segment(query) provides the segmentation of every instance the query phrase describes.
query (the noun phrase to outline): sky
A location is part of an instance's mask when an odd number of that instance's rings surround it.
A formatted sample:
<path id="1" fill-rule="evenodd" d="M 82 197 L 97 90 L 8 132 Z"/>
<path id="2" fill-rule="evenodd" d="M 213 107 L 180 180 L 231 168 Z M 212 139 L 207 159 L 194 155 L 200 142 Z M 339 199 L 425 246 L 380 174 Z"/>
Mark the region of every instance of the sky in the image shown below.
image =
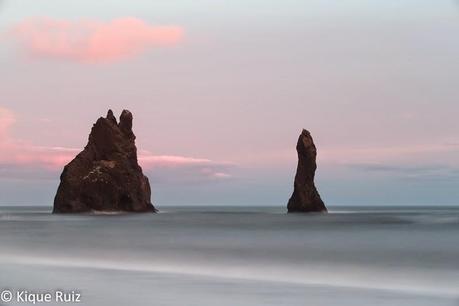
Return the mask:
<path id="1" fill-rule="evenodd" d="M 0 205 L 52 205 L 62 169 L 85 145 L 92 124 L 110 108 L 118 115 L 124 108 L 133 112 L 140 162 L 152 185 L 152 201 L 157 207 L 172 205 L 286 205 L 292 191 L 297 159 L 295 145 L 303 127 L 311 131 L 318 149 L 317 188 L 327 205 L 459 205 L 459 2 L 450 0 L 316 0 L 230 0 L 97 0 L 0 0 Z"/>

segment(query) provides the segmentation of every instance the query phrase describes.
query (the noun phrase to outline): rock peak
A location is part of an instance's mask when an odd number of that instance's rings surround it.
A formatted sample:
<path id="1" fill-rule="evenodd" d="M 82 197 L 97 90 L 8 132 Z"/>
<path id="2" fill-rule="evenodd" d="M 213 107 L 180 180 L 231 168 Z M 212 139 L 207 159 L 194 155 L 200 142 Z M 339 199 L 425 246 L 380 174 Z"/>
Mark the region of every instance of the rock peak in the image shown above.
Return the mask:
<path id="1" fill-rule="evenodd" d="M 108 120 L 116 125 L 117 125 L 117 121 L 115 116 L 114 115 L 112 110 L 110 108 L 107 113 L 106 119 L 108 119 Z"/>
<path id="2" fill-rule="evenodd" d="M 316 160 L 317 152 L 312 136 L 308 130 L 303 129 L 298 139 L 296 148 L 298 156 L 298 162 L 297 171 L 295 177 L 293 194 L 289 200 L 287 207 L 289 212 L 326 212 L 327 210 L 315 186 L 314 182 L 315 172 L 317 168 Z"/>
<path id="3" fill-rule="evenodd" d="M 137 150 L 135 144 L 135 136 L 132 130 L 133 117 L 131 112 L 124 110 L 121 115 L 119 125 L 112 111 L 108 110 L 106 118 L 100 117 L 92 127 L 86 147 L 65 167 L 61 175 L 61 181 L 54 202 L 54 213 L 72 213 L 96 211 L 115 211 L 138 212 L 155 211 L 150 199 L 151 195 L 150 185 L 147 177 L 143 175 L 142 170 L 137 161 Z"/>
<path id="4" fill-rule="evenodd" d="M 123 133 L 124 133 L 129 136 L 133 136 L 132 127 L 133 123 L 133 116 L 131 112 L 127 110 L 123 110 L 120 116 L 120 120 L 119 127 Z"/>

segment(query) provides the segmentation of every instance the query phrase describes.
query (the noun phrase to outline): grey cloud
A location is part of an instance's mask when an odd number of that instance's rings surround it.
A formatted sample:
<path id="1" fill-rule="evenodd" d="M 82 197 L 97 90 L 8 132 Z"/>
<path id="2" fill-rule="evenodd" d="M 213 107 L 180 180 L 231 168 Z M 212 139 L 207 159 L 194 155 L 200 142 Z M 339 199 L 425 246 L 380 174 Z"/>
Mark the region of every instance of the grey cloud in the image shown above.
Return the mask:
<path id="1" fill-rule="evenodd" d="M 454 166 L 439 164 L 417 165 L 384 164 L 382 163 L 356 163 L 352 164 L 347 164 L 348 167 L 357 171 L 369 173 L 376 175 L 389 175 L 391 176 L 409 180 L 435 180 L 454 181 L 459 180 L 459 168 Z"/>
<path id="2" fill-rule="evenodd" d="M 59 179 L 60 172 L 58 170 L 54 170 L 38 166 L 25 166 L 14 164 L 2 163 L 0 166 L 0 178 L 4 179 L 19 180 L 55 180 Z"/>
<path id="3" fill-rule="evenodd" d="M 382 172 L 403 173 L 408 174 L 419 173 L 423 173 L 437 170 L 447 168 L 443 165 L 401 165 L 393 164 L 371 163 L 356 163 L 352 164 L 348 164 L 347 166 L 354 169 L 371 172 Z"/>

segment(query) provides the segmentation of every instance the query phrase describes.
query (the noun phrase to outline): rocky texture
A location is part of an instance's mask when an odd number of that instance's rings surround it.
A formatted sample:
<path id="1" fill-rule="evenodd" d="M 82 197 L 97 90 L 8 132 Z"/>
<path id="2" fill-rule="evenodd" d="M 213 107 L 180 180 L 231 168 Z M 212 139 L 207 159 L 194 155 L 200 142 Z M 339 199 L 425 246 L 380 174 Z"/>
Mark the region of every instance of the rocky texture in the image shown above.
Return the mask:
<path id="1" fill-rule="evenodd" d="M 315 172 L 317 167 L 316 160 L 317 151 L 311 135 L 308 130 L 303 130 L 298 140 L 296 148 L 298 155 L 298 164 L 294 184 L 294 191 L 287 205 L 288 212 L 326 212 L 327 210 L 315 186 L 314 181 Z"/>
<path id="2" fill-rule="evenodd" d="M 132 130 L 132 124 L 133 116 L 129 111 L 125 110 L 121 113 L 119 125 L 111 110 L 109 110 L 106 118 L 100 117 L 92 128 L 87 145 L 64 169 L 60 177 L 61 181 L 55 197 L 53 213 L 76 213 L 96 211 L 148 212 L 156 211 L 150 200 L 151 194 L 150 185 L 147 177 L 143 175 L 142 170 L 137 161 L 137 150 L 135 144 L 135 136 Z"/>

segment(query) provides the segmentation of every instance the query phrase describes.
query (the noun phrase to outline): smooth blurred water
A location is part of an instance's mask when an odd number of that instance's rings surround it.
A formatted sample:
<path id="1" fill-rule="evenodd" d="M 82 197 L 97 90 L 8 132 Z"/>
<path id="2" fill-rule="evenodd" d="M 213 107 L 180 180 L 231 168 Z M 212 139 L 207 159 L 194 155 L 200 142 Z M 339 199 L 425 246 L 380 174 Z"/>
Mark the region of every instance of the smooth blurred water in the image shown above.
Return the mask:
<path id="1" fill-rule="evenodd" d="M 355 305 L 459 305 L 459 208 L 437 207 L 348 207 L 332 208 L 330 214 L 286 214 L 284 208 L 262 207 L 177 207 L 163 208 L 159 214 L 77 215 L 51 215 L 51 208 L 29 207 L 0 207 L 0 289 L 26 289 L 30 291 L 77 290 L 82 294 L 82 305 Z"/>

